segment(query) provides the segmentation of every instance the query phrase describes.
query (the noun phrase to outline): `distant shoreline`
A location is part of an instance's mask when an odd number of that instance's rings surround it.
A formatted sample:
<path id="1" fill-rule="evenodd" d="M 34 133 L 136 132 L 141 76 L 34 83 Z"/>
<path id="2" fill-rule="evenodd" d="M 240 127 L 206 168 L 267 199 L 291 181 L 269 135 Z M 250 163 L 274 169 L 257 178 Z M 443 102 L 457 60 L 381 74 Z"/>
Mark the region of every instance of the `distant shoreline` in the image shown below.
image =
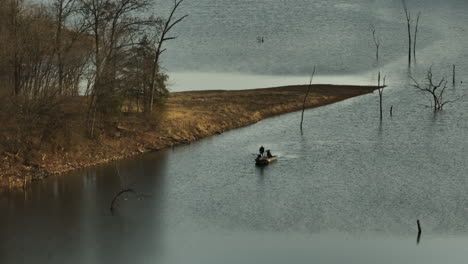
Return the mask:
<path id="1" fill-rule="evenodd" d="M 210 136 L 234 129 L 253 124 L 263 119 L 270 117 L 301 110 L 304 96 L 309 86 L 306 85 L 230 91 L 220 90 L 191 91 L 171 93 L 157 123 L 149 127 L 143 119 L 135 119 L 130 122 L 122 122 L 109 127 L 105 137 L 101 138 L 99 142 L 90 140 L 84 143 L 78 148 L 65 151 L 45 153 L 36 153 L 43 158 L 27 165 L 12 160 L 18 159 L 10 155 L 0 156 L 0 187 L 22 187 L 32 181 L 42 179 L 50 175 L 59 174 L 137 155 L 143 153 L 160 150 L 177 145 L 189 143 Z M 313 108 L 341 101 L 353 97 L 373 92 L 378 87 L 372 86 L 321 85 L 313 85 L 306 104 L 306 108 Z"/>

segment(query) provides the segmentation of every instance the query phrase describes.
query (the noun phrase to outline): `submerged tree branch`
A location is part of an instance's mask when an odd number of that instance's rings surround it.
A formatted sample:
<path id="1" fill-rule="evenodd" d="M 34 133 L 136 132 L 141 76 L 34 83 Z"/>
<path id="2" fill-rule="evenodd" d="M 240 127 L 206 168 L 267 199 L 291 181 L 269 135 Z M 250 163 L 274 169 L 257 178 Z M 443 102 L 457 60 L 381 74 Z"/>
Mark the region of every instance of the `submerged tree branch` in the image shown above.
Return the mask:
<path id="1" fill-rule="evenodd" d="M 413 51 L 413 56 L 415 62 L 416 60 L 416 51 L 417 37 L 419 22 L 421 14 L 421 12 L 418 12 L 418 13 L 415 26 L 414 34 Z"/>
<path id="2" fill-rule="evenodd" d="M 420 84 L 416 79 L 411 76 L 410 77 L 414 84 L 410 85 L 422 92 L 430 94 L 432 98 L 434 111 L 442 110 L 443 106 L 449 103 L 453 102 L 453 100 L 445 100 L 444 95 L 448 82 L 445 78 L 441 78 L 438 82 L 434 80 L 432 70 L 432 66 L 428 71 L 426 75 L 426 79 L 427 83 L 425 84 Z"/>
<path id="3" fill-rule="evenodd" d="M 116 205 L 118 198 L 122 195 L 126 193 L 132 193 L 137 194 L 135 190 L 128 188 L 129 189 L 124 189 L 118 192 L 113 198 L 111 202 L 110 209 L 111 213 L 113 214 L 116 207 Z"/>
<path id="4" fill-rule="evenodd" d="M 381 44 L 380 40 L 376 35 L 376 30 L 374 26 L 374 25 L 371 24 L 371 30 L 373 38 L 373 41 L 376 48 L 376 58 L 377 64 L 379 61 L 379 52 L 380 44 Z"/>

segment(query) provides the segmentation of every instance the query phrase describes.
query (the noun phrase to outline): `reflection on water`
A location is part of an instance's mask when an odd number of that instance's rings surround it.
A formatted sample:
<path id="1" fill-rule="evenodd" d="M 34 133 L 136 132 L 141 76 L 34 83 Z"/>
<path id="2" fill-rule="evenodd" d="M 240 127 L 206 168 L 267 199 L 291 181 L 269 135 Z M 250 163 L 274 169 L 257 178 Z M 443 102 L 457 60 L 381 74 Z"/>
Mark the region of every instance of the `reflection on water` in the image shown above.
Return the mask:
<path id="1" fill-rule="evenodd" d="M 172 245 L 171 249 L 165 257 L 165 263 L 226 263 L 230 264 L 243 263 L 275 264 L 292 263 L 306 264 L 311 263 L 351 263 L 355 264 L 368 263 L 415 263 L 436 264 L 449 262 L 458 264 L 466 263 L 465 245 L 468 240 L 466 237 L 455 237 L 433 238 L 425 241 L 416 249 L 413 240 L 395 237 L 378 237 L 356 239 L 352 236 L 333 234 L 311 236 L 302 234 L 271 234 L 253 235 L 248 233 L 226 234 L 222 236 L 194 234 L 190 237 L 173 235 L 168 243 Z"/>
<path id="2" fill-rule="evenodd" d="M 142 156 L 118 163 L 120 178 L 112 164 L 62 177 L 55 177 L 38 183 L 25 193 L 14 193 L 1 197 L 0 204 L 5 216 L 0 219 L 2 234 L 2 263 L 15 263 L 19 259 L 41 263 L 134 263 L 284 263 L 286 258 L 298 263 L 316 262 L 347 263 L 438 263 L 450 256 L 450 263 L 464 263 L 464 247 L 468 226 L 467 222 L 468 190 L 466 154 L 466 113 L 454 107 L 435 115 L 429 110 L 419 107 L 411 101 L 418 97 L 414 90 L 396 86 L 385 94 L 399 110 L 392 119 L 385 114 L 383 122 L 379 121 L 377 95 L 369 95 L 305 112 L 304 137 L 299 132 L 300 113 L 293 113 L 265 120 L 254 125 L 169 150 Z M 119 204 L 117 216 L 111 217 L 109 203 L 116 192 L 126 186 L 151 196 L 141 201 L 130 196 Z M 259 145 L 264 145 L 279 155 L 279 161 L 263 168 L 254 167 L 253 160 Z M 416 252 L 414 240 L 416 218 L 424 223 L 424 238 Z M 467 103 L 461 103 L 461 109 L 467 109 Z"/>
<path id="3" fill-rule="evenodd" d="M 160 208 L 166 158 L 164 153 L 156 153 L 137 160 L 120 162 L 121 174 L 127 179 L 127 183 L 117 176 L 113 165 L 100 167 L 91 171 L 79 172 L 61 177 L 55 177 L 36 184 L 25 192 L 25 196 L 21 193 L 11 193 L 0 200 L 0 206 L 5 217 L 0 217 L 2 235 L 0 263 L 149 263 L 160 250 L 160 241 L 162 236 Z M 142 192 L 152 193 L 143 200 L 134 199 L 130 195 L 126 200 L 120 201 L 116 214 L 112 217 L 109 208 L 112 197 L 129 182 L 133 182 L 132 187 Z M 159 177 L 153 176 L 160 173 Z"/>
<path id="4" fill-rule="evenodd" d="M 383 63 L 380 69 L 385 72 L 389 86 L 384 92 L 384 118 L 380 123 L 378 95 L 371 94 L 305 112 L 303 137 L 299 131 L 300 114 L 293 113 L 261 121 L 254 125 L 202 140 L 193 144 L 118 162 L 119 177 L 113 164 L 49 179 L 35 184 L 25 192 L 4 193 L 0 195 L 0 263 L 311 263 L 465 263 L 468 224 L 467 163 L 468 100 L 462 100 L 447 106 L 445 110 L 436 114 L 421 106 L 429 102 L 427 97 L 410 88 L 406 60 L 400 49 L 405 45 L 398 36 L 404 36 L 404 23 L 401 19 L 400 1 L 361 0 L 350 3 L 346 1 L 296 1 L 293 9 L 283 9 L 292 2 L 275 0 L 277 5 L 260 1 L 238 1 L 231 5 L 223 1 L 189 1 L 192 22 L 181 28 L 185 41 L 174 41 L 175 59 L 166 62 L 171 71 L 176 71 L 173 90 L 254 88 L 308 82 L 307 72 L 316 64 L 322 74 L 345 73 L 342 78 L 322 76 L 324 82 L 371 82 L 376 71 L 363 45 L 367 32 L 357 33 L 372 20 L 385 29 L 382 49 Z M 467 35 L 463 33 L 468 22 L 465 1 L 411 1 L 413 9 L 423 11 L 418 62 L 410 71 L 418 79 L 433 62 L 436 76 L 450 76 L 451 64 L 457 64 L 460 82 L 468 68 Z M 253 165 L 254 154 L 261 144 L 280 156 L 278 162 L 261 169 Z M 120 201 L 116 216 L 110 215 L 109 204 L 116 192 L 128 186 L 147 196 L 142 201 L 130 195 Z M 190 73 L 202 69 L 236 72 L 245 65 L 251 65 L 251 70 L 269 75 L 214 74 Z M 239 37 L 251 35 L 254 41 L 259 34 L 265 35 L 265 46 L 247 50 Z M 424 226 L 424 237 L 417 248 L 414 242 L 417 218 Z M 467 92 L 463 85 L 447 89 L 447 98 L 457 98 Z M 310 29 L 298 20 L 304 17 L 322 26 Z M 197 17 L 212 17 L 226 23 L 210 23 Z M 202 8 L 209 3 L 220 13 Z M 298 75 L 286 77 L 274 77 L 275 73 Z M 250 14 L 250 19 L 239 19 L 238 14 Z M 393 117 L 389 116 L 389 107 L 393 105 Z M 284 22 L 290 17 L 297 19 L 290 23 Z M 288 39 L 291 33 L 300 37 Z"/>

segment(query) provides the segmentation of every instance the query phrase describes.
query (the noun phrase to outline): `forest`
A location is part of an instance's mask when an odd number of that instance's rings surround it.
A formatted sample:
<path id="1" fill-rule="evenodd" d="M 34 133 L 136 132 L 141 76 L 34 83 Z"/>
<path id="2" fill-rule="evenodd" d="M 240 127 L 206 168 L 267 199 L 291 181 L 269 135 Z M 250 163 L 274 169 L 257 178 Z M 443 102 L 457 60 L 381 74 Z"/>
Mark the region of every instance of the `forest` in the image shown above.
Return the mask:
<path id="1" fill-rule="evenodd" d="M 170 30 L 187 16 L 176 17 L 176 12 L 182 0 L 174 1 L 172 8 L 164 19 L 147 10 L 159 10 L 151 0 L 53 0 L 43 3 L 18 0 L 0 0 L 0 124 L 0 153 L 4 158 L 27 164 L 42 157 L 36 157 L 39 151 L 53 152 L 66 150 L 89 140 L 97 141 L 106 135 L 109 126 L 132 120 L 141 125 L 155 125 L 158 114 L 168 94 L 166 87 L 167 76 L 160 70 L 159 57 L 165 50 L 162 44 L 176 37 L 170 35 Z"/>

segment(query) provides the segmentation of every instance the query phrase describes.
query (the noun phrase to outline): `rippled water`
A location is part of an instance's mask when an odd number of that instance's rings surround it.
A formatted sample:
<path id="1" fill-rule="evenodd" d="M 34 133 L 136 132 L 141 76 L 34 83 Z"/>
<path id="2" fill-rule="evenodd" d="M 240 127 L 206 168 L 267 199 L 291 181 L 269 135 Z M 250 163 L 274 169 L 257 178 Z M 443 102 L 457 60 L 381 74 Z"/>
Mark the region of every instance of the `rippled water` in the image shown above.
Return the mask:
<path id="1" fill-rule="evenodd" d="M 264 120 L 254 125 L 202 140 L 192 144 L 42 181 L 23 193 L 12 192 L 0 194 L 0 229 L 2 236 L 0 247 L 0 263 L 337 263 L 466 263 L 466 244 L 468 240 L 468 160 L 468 105 L 465 86 L 460 83 L 447 89 L 447 97 L 461 99 L 435 114 L 425 106 L 431 101 L 409 86 L 402 15 L 398 1 L 280 1 L 201 1 L 187 3 L 191 22 L 180 28 L 181 41 L 173 44 L 165 56 L 168 70 L 178 72 L 172 80 L 179 89 L 202 89 L 202 81 L 192 82 L 199 76 L 215 87 L 222 85 L 227 89 L 273 86 L 275 82 L 301 82 L 312 65 L 318 65 L 321 80 L 333 82 L 347 79 L 373 83 L 377 72 L 366 31 L 369 21 L 379 22 L 385 35 L 380 69 L 387 75 L 389 85 L 384 94 L 384 119 L 380 123 L 378 113 L 378 96 L 374 93 L 305 112 L 304 137 L 298 132 L 300 113 L 292 113 Z M 409 71 L 418 79 L 423 78 L 425 70 L 432 64 L 437 77 L 450 74 L 452 64 L 457 64 L 458 81 L 463 81 L 468 68 L 465 27 L 468 23 L 467 4 L 462 1 L 452 0 L 444 3 L 437 1 L 410 1 L 412 10 L 423 10 L 417 65 Z M 261 143 L 279 155 L 279 161 L 263 169 L 253 166 L 254 155 Z M 123 187 L 132 187 L 143 195 L 139 199 L 131 194 L 120 200 L 115 216 L 111 215 L 109 208 L 113 195 Z M 416 246 L 416 219 L 421 220 L 423 231 L 421 243 Z M 264 34 L 267 40 L 263 47 L 257 45 L 255 37 Z M 317 29 L 302 21 L 315 21 L 324 25 Z M 343 55 L 343 64 L 332 55 L 333 51 Z M 392 118 L 387 114 L 391 105 L 394 109 Z M 343 73 L 337 80 L 331 75 Z"/>

